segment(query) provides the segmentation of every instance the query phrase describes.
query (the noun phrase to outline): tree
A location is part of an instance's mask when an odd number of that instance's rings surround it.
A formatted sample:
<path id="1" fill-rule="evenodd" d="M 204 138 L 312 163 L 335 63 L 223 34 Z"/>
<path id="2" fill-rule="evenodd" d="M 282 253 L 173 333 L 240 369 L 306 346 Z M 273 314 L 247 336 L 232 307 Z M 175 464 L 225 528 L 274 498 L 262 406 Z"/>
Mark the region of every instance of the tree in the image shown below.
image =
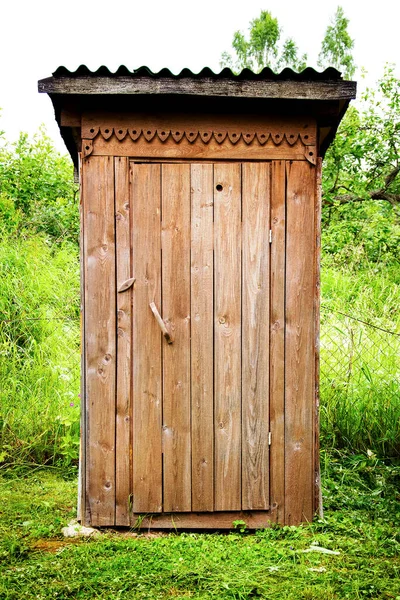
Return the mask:
<path id="1" fill-rule="evenodd" d="M 261 11 L 260 16 L 250 22 L 248 39 L 240 30 L 234 33 L 232 44 L 234 52 L 233 56 L 228 52 L 224 52 L 221 57 L 221 67 L 230 67 L 234 72 L 238 72 L 245 68 L 249 68 L 258 73 L 265 67 L 269 67 L 273 70 L 280 71 L 286 66 L 298 71 L 302 70 L 306 67 L 307 59 L 307 54 L 300 55 L 298 47 L 292 38 L 287 38 L 280 47 L 282 30 L 276 18 L 268 11 Z M 322 44 L 318 59 L 318 66 L 325 68 L 332 66 L 343 72 L 345 78 L 351 79 L 355 72 L 355 67 L 352 53 L 354 42 L 348 32 L 349 20 L 345 17 L 343 9 L 339 5 L 331 23 L 327 28 Z"/>
<path id="2" fill-rule="evenodd" d="M 333 254 L 337 263 L 352 264 L 355 268 L 368 264 L 394 265 L 398 274 L 400 235 L 400 80 L 395 77 L 393 66 L 387 66 L 383 76 L 374 89 L 368 89 L 363 96 L 360 107 L 350 106 L 341 124 L 337 134 L 324 159 L 322 200 L 323 210 L 324 251 Z"/>
<path id="3" fill-rule="evenodd" d="M 242 32 L 236 31 L 233 37 L 232 46 L 235 52 L 234 57 L 227 52 L 223 53 L 221 59 L 221 67 L 230 67 L 233 71 L 238 72 L 245 68 L 249 68 L 258 73 L 265 67 L 269 67 L 274 70 L 280 70 L 286 66 L 300 71 L 306 67 L 307 55 L 299 56 L 299 51 L 293 39 L 287 38 L 280 49 L 279 45 L 282 31 L 276 18 L 272 17 L 270 11 L 261 11 L 260 16 L 252 20 L 249 27 L 249 36 L 248 40 Z"/>
<path id="4" fill-rule="evenodd" d="M 383 77 L 378 83 L 376 89 L 367 89 L 363 96 L 360 110 L 353 106 L 349 109 L 329 150 L 325 159 L 325 167 L 324 204 L 331 205 L 362 202 L 368 200 L 377 200 L 389 203 L 400 217 L 400 80 L 395 77 L 393 66 L 387 65 Z"/>
<path id="5" fill-rule="evenodd" d="M 325 68 L 330 66 L 334 67 L 343 72 L 344 78 L 351 79 L 354 75 L 356 69 L 353 58 L 352 53 L 354 46 L 354 41 L 350 36 L 347 29 L 349 21 L 344 15 L 343 7 L 338 6 L 331 24 L 327 28 L 318 59 L 318 66 Z"/>

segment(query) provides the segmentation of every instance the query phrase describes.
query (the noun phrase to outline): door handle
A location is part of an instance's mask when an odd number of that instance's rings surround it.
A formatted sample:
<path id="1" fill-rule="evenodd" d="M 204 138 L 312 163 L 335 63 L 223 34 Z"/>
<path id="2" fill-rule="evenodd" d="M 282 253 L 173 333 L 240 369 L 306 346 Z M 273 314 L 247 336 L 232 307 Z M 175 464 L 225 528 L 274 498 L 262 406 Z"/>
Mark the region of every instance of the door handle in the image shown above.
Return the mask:
<path id="1" fill-rule="evenodd" d="M 154 302 L 150 302 L 150 307 L 163 334 L 168 344 L 172 344 L 174 342 L 173 341 L 165 323 L 158 311 L 158 310 Z"/>

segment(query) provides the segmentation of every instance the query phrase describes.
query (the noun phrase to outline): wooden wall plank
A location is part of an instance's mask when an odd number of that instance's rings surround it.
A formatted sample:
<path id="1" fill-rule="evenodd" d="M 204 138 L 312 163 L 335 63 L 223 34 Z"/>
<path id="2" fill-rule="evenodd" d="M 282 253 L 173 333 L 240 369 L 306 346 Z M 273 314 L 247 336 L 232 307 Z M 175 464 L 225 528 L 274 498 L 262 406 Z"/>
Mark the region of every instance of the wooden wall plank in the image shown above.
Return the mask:
<path id="1" fill-rule="evenodd" d="M 94 157 L 84 162 L 82 171 L 83 181 L 84 240 L 85 254 L 84 266 L 85 304 L 85 360 L 87 368 L 86 377 L 87 442 L 86 449 L 86 519 L 92 526 L 112 525 L 115 521 L 115 401 L 116 365 L 115 247 L 114 228 L 114 172 L 113 157 Z"/>
<path id="2" fill-rule="evenodd" d="M 191 211 L 190 184 L 190 165 L 164 164 L 162 168 L 162 308 L 160 312 L 168 327 L 174 341 L 170 344 L 163 343 L 163 434 L 164 512 L 183 512 L 191 510 L 191 427 L 190 372 L 190 248 L 191 239 L 190 216 Z"/>
<path id="3" fill-rule="evenodd" d="M 86 453 L 87 437 L 86 433 L 87 429 L 86 424 L 87 410 L 86 387 L 86 365 L 85 326 L 84 322 L 85 312 L 85 266 L 86 254 L 84 228 L 85 219 L 83 205 L 84 197 L 84 193 L 82 173 L 82 162 L 81 155 L 79 152 L 79 168 L 80 202 L 79 208 L 80 216 L 80 366 L 81 370 L 80 385 L 80 440 L 79 457 L 77 519 L 83 523 L 89 523 L 90 514 L 86 514 Z"/>
<path id="4" fill-rule="evenodd" d="M 166 513 L 151 515 L 134 515 L 133 526 L 138 529 L 147 530 L 169 529 L 170 530 L 189 529 L 234 530 L 234 521 L 243 521 L 248 529 L 264 529 L 270 526 L 274 522 L 268 511 L 233 511 L 225 512 L 219 511 L 214 513 L 206 512 L 192 512 L 168 514 Z"/>
<path id="5" fill-rule="evenodd" d="M 270 341 L 270 429 L 271 433 L 270 464 L 271 513 L 278 523 L 284 524 L 285 513 L 284 508 L 284 476 L 285 394 L 285 293 L 285 231 L 286 227 L 285 210 L 286 178 L 284 161 L 273 161 L 271 167 L 271 229 L 272 233 L 271 256 L 271 305 L 270 322 L 271 326 Z"/>
<path id="6" fill-rule="evenodd" d="M 133 270 L 132 274 L 136 279 L 133 290 L 133 397 L 133 512 L 162 512 L 162 437 L 161 432 L 162 410 L 162 386 L 161 335 L 159 327 L 150 308 L 150 302 L 155 302 L 157 306 L 161 306 L 161 227 L 160 216 L 161 204 L 160 165 L 154 164 L 143 165 L 131 163 L 131 190 Z"/>
<path id="7" fill-rule="evenodd" d="M 239 510 L 241 506 L 241 165 L 233 163 L 214 165 L 214 296 L 214 317 L 215 327 L 214 340 L 215 448 L 215 510 Z"/>
<path id="8" fill-rule="evenodd" d="M 320 458 L 320 418 L 319 414 L 320 404 L 320 344 L 320 271 L 321 249 L 321 221 L 322 199 L 322 158 L 317 158 L 316 173 L 315 204 L 315 267 L 314 271 L 315 281 L 314 306 L 315 324 L 315 387 L 314 410 L 314 422 L 313 426 L 314 434 L 314 477 L 315 487 L 313 513 L 317 512 L 322 519 L 323 517 Z"/>
<path id="9" fill-rule="evenodd" d="M 249 112 L 245 114 L 230 114 L 226 112 L 212 113 L 208 111 L 187 113 L 180 111 L 169 112 L 153 111 L 145 113 L 139 112 L 92 110 L 82 113 L 82 139 L 96 139 L 99 133 L 98 128 L 109 129 L 105 137 L 109 136 L 110 128 L 117 132 L 120 138 L 126 137 L 128 129 L 136 131 L 135 138 L 140 137 L 143 131 L 151 131 L 164 132 L 162 139 L 169 139 L 171 132 L 185 133 L 202 131 L 207 133 L 216 132 L 226 132 L 230 134 L 246 134 L 250 132 L 266 136 L 260 140 L 264 145 L 269 142 L 281 146 L 282 137 L 286 135 L 286 141 L 289 140 L 291 145 L 295 143 L 299 134 L 305 145 L 316 145 L 318 139 L 316 118 L 309 115 L 300 119 L 297 115 L 286 116 L 264 111 L 260 114 Z M 194 136 L 189 136 L 192 144 Z M 218 138 L 219 142 L 224 141 Z"/>
<path id="10" fill-rule="evenodd" d="M 285 344 L 286 360 L 285 403 L 285 495 L 286 499 L 285 512 L 285 523 L 296 524 L 303 520 L 311 521 L 313 514 L 313 425 L 315 373 L 314 338 L 314 266 L 315 241 L 314 240 L 315 168 L 306 163 L 294 162 L 287 165 L 287 197 L 286 318 Z"/>
<path id="11" fill-rule="evenodd" d="M 129 506 L 129 499 L 131 491 L 131 467 L 130 463 L 131 427 L 131 400 L 132 361 L 131 350 L 132 322 L 132 288 L 120 293 L 118 291 L 123 283 L 131 277 L 132 270 L 131 257 L 130 195 L 129 180 L 129 158 L 117 156 L 114 160 L 115 179 L 116 272 L 117 332 L 117 382 L 116 405 L 116 508 L 115 525 L 126 526 L 130 525 Z"/>
<path id="12" fill-rule="evenodd" d="M 186 159 L 194 161 L 203 159 L 210 160 L 226 160 L 228 155 L 230 160 L 259 160 L 290 159 L 302 161 L 307 160 L 306 154 L 311 149 L 316 157 L 315 147 L 305 146 L 299 139 L 293 146 L 284 141 L 278 146 L 269 141 L 262 146 L 255 142 L 249 145 L 241 139 L 233 146 L 228 140 L 221 144 L 212 139 L 207 145 L 200 142 L 191 143 L 184 138 L 178 143 L 168 141 L 163 143 L 156 135 L 149 143 L 143 137 L 133 142 L 128 135 L 121 142 L 114 136 L 107 140 L 99 135 L 93 142 L 93 155 L 114 155 L 159 159 Z"/>
<path id="13" fill-rule="evenodd" d="M 242 167 L 242 212 L 243 244 L 242 257 L 242 509 L 269 509 L 269 447 L 268 443 L 269 423 L 269 321 L 270 279 L 270 245 L 269 241 L 270 219 L 270 163 L 244 163 Z"/>
<path id="14" fill-rule="evenodd" d="M 192 511 L 212 511 L 214 506 L 214 488 L 213 479 L 214 475 L 213 454 L 214 435 L 213 426 L 213 292 L 213 166 L 209 164 L 192 164 L 191 169 L 191 197 L 192 201 L 191 230 L 192 245 L 191 250 L 191 384 L 192 406 Z"/>

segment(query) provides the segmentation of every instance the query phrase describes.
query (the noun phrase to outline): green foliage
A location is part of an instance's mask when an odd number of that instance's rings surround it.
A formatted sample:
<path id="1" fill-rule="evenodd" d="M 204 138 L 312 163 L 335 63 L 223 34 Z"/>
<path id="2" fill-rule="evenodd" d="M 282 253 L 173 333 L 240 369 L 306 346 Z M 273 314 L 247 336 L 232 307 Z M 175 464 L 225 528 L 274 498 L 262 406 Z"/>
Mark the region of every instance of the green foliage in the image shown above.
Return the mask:
<path id="1" fill-rule="evenodd" d="M 59 155 L 45 131 L 42 127 L 32 140 L 25 133 L 21 133 L 17 142 L 11 144 L 5 140 L 4 132 L 0 132 L 0 231 L 20 234 L 24 232 L 42 232 L 52 241 L 72 240 L 77 245 L 79 238 L 79 219 L 77 207 L 77 187 L 73 181 L 73 169 L 70 157 Z"/>
<path id="2" fill-rule="evenodd" d="M 44 238 L 38 235 L 30 238 L 3 236 L 0 248 L 0 332 L 0 463 L 19 464 L 26 462 L 39 464 L 58 463 L 66 465 L 77 461 L 79 437 L 79 265 L 76 246 L 71 243 L 49 245 Z"/>
<path id="3" fill-rule="evenodd" d="M 0 463 L 13 465 L 26 463 L 70 465 L 77 462 L 79 441 L 79 402 L 77 397 L 79 390 L 79 266 L 78 257 L 79 217 L 76 191 L 70 159 L 57 153 L 43 128 L 31 139 L 23 133 L 13 145 L 5 140 L 4 132 L 0 133 L 0 277 L 2 283 L 0 290 Z"/>
<path id="4" fill-rule="evenodd" d="M 357 269 L 370 263 L 399 265 L 400 222 L 400 179 L 398 175 L 400 171 L 400 81 L 394 75 L 393 66 L 387 66 L 383 76 L 375 89 L 368 89 L 364 95 L 359 109 L 351 106 L 342 122 L 337 135 L 325 157 L 323 173 L 323 206 L 324 250 L 336 256 L 336 264 L 342 265 L 349 262 Z"/>
<path id="5" fill-rule="evenodd" d="M 6 600 L 58 598 L 146 599 L 183 598 L 249 599 L 254 598 L 299 600 L 371 598 L 378 599 L 396 598 L 400 593 L 398 556 L 400 549 L 400 539 L 397 526 L 400 513 L 398 490 L 400 479 L 399 467 L 385 465 L 370 453 L 349 456 L 329 455 L 324 453 L 322 457 L 322 476 L 325 517 L 302 527 L 273 527 L 253 533 L 236 531 L 227 534 L 172 533 L 168 534 L 104 532 L 98 539 L 63 540 L 59 531 L 74 515 L 76 483 L 42 471 L 16 479 L 0 477 L 0 501 L 2 508 L 0 524 L 0 558 L 2 565 L 0 596 Z M 326 555 L 315 552 L 303 552 L 312 545 L 339 551 L 339 556 Z"/>
<path id="6" fill-rule="evenodd" d="M 375 262 L 368 263 L 365 257 L 364 241 L 361 237 L 358 247 L 348 242 L 337 254 L 323 253 L 321 281 L 322 300 L 321 323 L 321 369 L 320 388 L 321 404 L 320 413 L 322 446 L 330 449 L 341 448 L 357 452 L 371 450 L 381 457 L 400 457 L 400 375 L 398 358 L 400 354 L 400 318 L 398 310 L 398 300 L 400 293 L 400 271 L 396 265 L 392 265 L 393 255 L 383 256 Z M 332 226 L 323 230 L 323 239 L 332 240 Z M 349 318 L 345 315 L 358 318 L 365 322 Z M 365 324 L 370 322 L 375 328 Z M 384 259 L 390 262 L 385 264 Z"/>
<path id="7" fill-rule="evenodd" d="M 299 71 L 305 68 L 307 59 L 306 55 L 299 56 L 299 52 L 296 44 L 293 39 L 289 38 L 284 41 L 282 48 L 278 48 L 282 32 L 277 19 L 272 16 L 270 12 L 261 10 L 260 16 L 250 22 L 248 40 L 240 30 L 234 33 L 232 44 L 235 53 L 234 57 L 227 52 L 222 53 L 221 66 L 226 66 L 237 72 L 245 68 L 258 72 L 267 66 L 275 70 L 280 70 L 287 66 Z"/>
<path id="8" fill-rule="evenodd" d="M 398 221 L 400 214 L 400 181 L 398 177 L 400 150 L 400 80 L 395 77 L 393 66 L 387 64 L 383 76 L 378 82 L 376 88 L 366 90 L 359 108 L 351 107 L 346 114 L 339 128 L 338 134 L 329 149 L 325 158 L 323 188 L 324 202 L 329 205 L 337 205 L 347 203 L 357 204 L 366 200 L 380 200 L 392 206 Z"/>
<path id="9" fill-rule="evenodd" d="M 224 52 L 221 57 L 221 67 L 230 67 L 233 71 L 238 72 L 247 67 L 257 73 L 265 67 L 269 67 L 273 70 L 280 71 L 285 67 L 289 67 L 297 71 L 303 71 L 307 65 L 307 54 L 300 55 L 296 42 L 291 38 L 287 38 L 280 47 L 282 30 L 276 18 L 268 11 L 262 10 L 259 17 L 252 20 L 249 25 L 249 36 L 247 37 L 240 31 L 235 32 L 232 40 L 233 56 L 228 52 Z M 354 43 L 348 32 L 348 26 L 349 20 L 345 17 L 343 9 L 339 6 L 332 20 L 325 33 L 318 59 L 318 66 L 325 68 L 332 66 L 343 72 L 344 78 L 351 79 L 355 72 L 355 67 L 352 52 Z"/>
<path id="10" fill-rule="evenodd" d="M 318 58 L 318 66 L 325 68 L 332 66 L 343 72 L 344 78 L 351 79 L 354 74 L 356 69 L 353 58 L 352 53 L 354 42 L 351 38 L 347 30 L 349 21 L 344 14 L 343 8 L 339 6 L 330 25 L 327 28 L 322 44 L 321 51 Z"/>

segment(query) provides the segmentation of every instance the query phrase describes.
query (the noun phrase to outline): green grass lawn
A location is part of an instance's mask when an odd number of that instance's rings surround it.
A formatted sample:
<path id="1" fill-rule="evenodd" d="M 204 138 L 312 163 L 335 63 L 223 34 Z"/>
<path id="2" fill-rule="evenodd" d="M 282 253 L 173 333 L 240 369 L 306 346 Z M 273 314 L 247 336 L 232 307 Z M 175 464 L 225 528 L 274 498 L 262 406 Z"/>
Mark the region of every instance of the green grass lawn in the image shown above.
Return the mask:
<path id="1" fill-rule="evenodd" d="M 168 534 L 104 531 L 99 539 L 64 540 L 60 529 L 75 516 L 76 480 L 51 471 L 3 472 L 0 481 L 0 558 L 1 562 L 0 599 L 75 598 L 79 599 L 156 598 L 244 598 L 302 599 L 387 598 L 400 599 L 400 496 L 400 467 L 386 465 L 376 460 L 374 456 L 330 457 L 323 455 L 325 517 L 307 526 L 275 528 L 257 532 L 207 533 L 172 533 Z M 339 551 L 340 555 L 328 555 L 315 552 L 302 552 L 312 544 Z"/>

